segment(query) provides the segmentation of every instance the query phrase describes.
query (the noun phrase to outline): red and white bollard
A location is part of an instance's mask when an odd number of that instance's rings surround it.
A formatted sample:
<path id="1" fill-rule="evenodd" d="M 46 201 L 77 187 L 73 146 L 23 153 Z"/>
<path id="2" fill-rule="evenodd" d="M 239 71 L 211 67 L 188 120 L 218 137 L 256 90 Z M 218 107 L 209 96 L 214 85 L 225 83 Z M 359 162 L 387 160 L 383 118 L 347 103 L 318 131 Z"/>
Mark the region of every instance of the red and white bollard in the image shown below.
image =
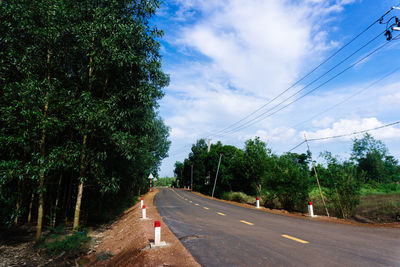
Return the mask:
<path id="1" fill-rule="evenodd" d="M 142 219 L 146 219 L 146 207 L 144 204 L 142 207 Z"/>
<path id="2" fill-rule="evenodd" d="M 256 200 L 256 208 L 260 208 L 260 204 L 259 197 L 257 197 Z"/>
<path id="3" fill-rule="evenodd" d="M 310 215 L 310 217 L 314 217 L 313 208 L 312 202 L 308 202 L 308 211 Z"/>
<path id="4" fill-rule="evenodd" d="M 155 221 L 154 239 L 154 244 L 155 246 L 159 246 L 161 243 L 161 225 L 160 221 Z"/>
<path id="5" fill-rule="evenodd" d="M 143 197 L 141 197 L 141 207 L 142 209 L 144 204 L 143 203 Z"/>
<path id="6" fill-rule="evenodd" d="M 161 225 L 160 221 L 155 221 L 154 227 L 155 225 L 154 232 L 154 243 L 152 242 L 150 243 L 150 247 L 153 248 L 162 247 L 167 246 L 167 243 L 165 241 L 161 241 Z"/>

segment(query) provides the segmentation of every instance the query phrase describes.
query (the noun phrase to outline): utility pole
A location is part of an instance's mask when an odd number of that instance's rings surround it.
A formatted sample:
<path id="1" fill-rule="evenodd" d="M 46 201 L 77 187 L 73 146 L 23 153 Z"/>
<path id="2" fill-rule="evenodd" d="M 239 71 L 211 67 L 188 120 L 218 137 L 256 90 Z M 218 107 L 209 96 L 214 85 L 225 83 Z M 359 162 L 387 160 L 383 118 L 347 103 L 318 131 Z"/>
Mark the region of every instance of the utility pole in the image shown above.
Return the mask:
<path id="1" fill-rule="evenodd" d="M 193 163 L 191 166 L 191 190 L 193 190 Z"/>
<path id="2" fill-rule="evenodd" d="M 182 182 L 184 185 L 182 172 L 183 168 L 182 167 L 181 171 L 180 184 L 179 186 L 181 186 Z"/>
<path id="3" fill-rule="evenodd" d="M 216 175 L 213 189 L 212 194 L 212 198 L 214 195 L 214 193 L 216 185 L 218 174 L 221 161 L 222 155 L 222 153 L 220 153 L 220 156 L 218 165 Z"/>
<path id="4" fill-rule="evenodd" d="M 208 171 L 205 183 L 207 186 L 210 182 L 210 170 L 208 170 Z M 209 153 L 211 148 L 211 139 L 208 139 L 208 144 L 207 153 Z"/>
<path id="5" fill-rule="evenodd" d="M 310 156 L 313 168 L 316 178 L 319 189 L 320 195 L 324 206 L 326 211 L 327 216 L 330 217 L 325 201 L 323 196 L 319 181 L 315 166 L 314 162 L 312 158 L 311 152 L 309 146 L 308 141 L 305 134 L 304 135 L 306 144 L 307 144 L 308 151 L 310 151 Z"/>

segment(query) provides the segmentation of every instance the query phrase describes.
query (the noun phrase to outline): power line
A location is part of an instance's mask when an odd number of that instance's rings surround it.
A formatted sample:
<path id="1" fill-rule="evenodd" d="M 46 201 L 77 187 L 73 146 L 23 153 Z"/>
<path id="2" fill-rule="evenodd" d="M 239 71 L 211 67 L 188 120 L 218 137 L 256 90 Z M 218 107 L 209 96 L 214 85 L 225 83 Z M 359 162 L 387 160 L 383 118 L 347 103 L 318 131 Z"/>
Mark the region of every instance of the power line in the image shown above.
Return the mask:
<path id="1" fill-rule="evenodd" d="M 304 88 L 301 89 L 291 96 L 287 98 L 268 110 L 264 112 L 255 118 L 244 124 L 231 130 L 224 134 L 218 136 L 225 136 L 243 129 L 253 125 L 273 115 L 287 107 L 292 104 L 296 102 L 318 89 L 328 83 L 342 74 L 356 65 L 363 61 L 367 58 L 381 49 L 388 44 L 391 40 L 389 40 L 363 57 L 359 60 L 352 64 L 348 67 L 321 84 L 294 100 L 285 105 L 279 109 L 269 114 L 266 114 L 270 111 L 271 111 L 282 104 L 286 101 L 291 98 L 299 92 L 303 90 Z M 397 40 L 398 34 L 395 39 L 394 37 L 392 40 Z"/>
<path id="2" fill-rule="evenodd" d="M 209 136 L 213 135 L 216 136 L 220 133 L 225 131 L 229 129 L 250 117 L 274 101 L 288 91 L 298 84 L 306 78 L 331 59 L 339 53 L 345 48 L 367 31 L 373 26 L 377 23 L 383 20 L 384 17 L 393 10 L 393 6 L 379 18 L 372 23 L 353 38 L 334 53 L 324 60 L 318 65 L 305 75 L 294 83 L 289 87 L 280 93 L 272 99 L 263 105 L 246 116 L 238 121 L 216 132 L 210 134 Z"/>
<path id="3" fill-rule="evenodd" d="M 343 137 L 349 136 L 366 132 L 380 129 L 395 125 L 400 123 L 400 121 L 397 121 L 392 123 L 377 127 L 365 130 L 359 131 L 354 132 L 346 134 L 332 136 L 326 137 L 316 138 L 308 139 L 308 141 L 318 141 L 331 139 Z M 306 142 L 307 141 L 303 141 L 297 145 L 289 150 L 287 151 L 290 152 Z"/>
<path id="4" fill-rule="evenodd" d="M 372 87 L 378 83 L 392 75 L 400 70 L 400 67 L 397 67 L 397 68 L 377 80 L 376 80 L 370 84 L 366 87 L 361 89 L 361 90 L 356 91 L 356 92 L 345 99 L 336 104 L 309 118 L 291 127 L 293 128 L 303 124 L 315 118 L 320 116 L 320 115 L 325 113 L 330 110 L 331 110 L 340 105 L 348 101 L 352 98 L 358 95 L 363 92 Z"/>
<path id="5" fill-rule="evenodd" d="M 222 133 L 228 129 L 229 129 L 252 116 L 277 99 L 302 81 L 313 73 L 319 68 L 331 59 L 338 54 L 362 35 L 378 22 L 382 20 L 385 16 L 393 10 L 393 7 L 392 7 L 378 19 L 372 23 L 339 49 L 334 53 L 324 60 L 318 65 L 305 75 L 289 87 L 283 91 L 271 100 L 245 117 L 223 129 L 214 133 Z M 267 116 L 269 117 L 291 104 L 297 101 L 303 97 L 330 81 L 331 79 L 309 92 L 303 96 L 299 98 L 273 113 Z M 254 121 L 254 120 L 259 118 L 264 115 L 272 109 L 269 110 L 254 118 L 250 122 Z M 235 128 L 233 129 L 237 131 L 246 127 L 247 123 L 241 125 L 239 129 Z M 278 106 L 292 97 L 298 93 L 299 91 L 293 95 L 281 102 Z M 224 136 L 232 132 L 232 129 L 226 133 L 219 136 Z M 181 151 L 180 153 L 172 153 L 175 154 L 180 154 L 184 152 L 181 150 L 177 150 L 176 152 Z M 320 79 L 322 76 L 319 77 L 319 78 L 308 85 L 308 86 Z M 371 42 L 376 39 L 375 37 Z M 256 123 L 261 120 L 257 120 Z M 253 125 L 253 123 L 247 126 Z M 338 76 L 337 74 L 334 78 Z M 261 118 L 262 120 L 266 118 Z M 369 44 L 367 43 L 365 46 Z"/>

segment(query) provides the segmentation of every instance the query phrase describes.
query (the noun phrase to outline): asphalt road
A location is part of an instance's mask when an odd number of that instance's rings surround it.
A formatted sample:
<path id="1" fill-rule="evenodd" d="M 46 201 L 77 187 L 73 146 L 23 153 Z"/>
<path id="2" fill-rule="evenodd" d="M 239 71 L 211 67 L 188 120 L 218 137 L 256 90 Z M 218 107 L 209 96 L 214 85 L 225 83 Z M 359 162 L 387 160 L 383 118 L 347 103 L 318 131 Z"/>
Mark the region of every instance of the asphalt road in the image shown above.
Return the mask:
<path id="1" fill-rule="evenodd" d="M 201 197 L 190 192 L 174 189 L 160 188 L 154 199 L 154 203 L 159 213 L 169 228 L 202 266 L 368 266 L 400 266 L 400 230 L 389 228 L 378 228 L 338 224 L 314 221 L 310 219 L 297 218 L 274 214 L 254 209 L 245 208 Z"/>

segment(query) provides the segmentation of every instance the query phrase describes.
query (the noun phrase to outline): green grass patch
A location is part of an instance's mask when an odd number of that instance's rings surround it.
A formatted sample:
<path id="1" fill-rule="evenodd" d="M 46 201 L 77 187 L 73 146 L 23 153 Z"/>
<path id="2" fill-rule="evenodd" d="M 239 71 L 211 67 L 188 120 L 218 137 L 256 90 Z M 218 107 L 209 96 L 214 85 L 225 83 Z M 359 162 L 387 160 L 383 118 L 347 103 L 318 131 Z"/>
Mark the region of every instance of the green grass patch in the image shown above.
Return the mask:
<path id="1" fill-rule="evenodd" d="M 362 195 L 377 194 L 385 194 L 396 193 L 400 193 L 400 183 L 381 184 L 375 183 L 371 183 L 373 184 L 364 184 L 361 189 L 361 193 Z"/>
<path id="2" fill-rule="evenodd" d="M 252 196 L 246 195 L 245 193 L 241 192 L 224 192 L 222 195 L 222 199 L 232 201 L 238 202 L 240 203 L 253 204 L 256 202 L 256 198 Z"/>
<path id="3" fill-rule="evenodd" d="M 47 253 L 53 255 L 57 255 L 63 252 L 70 253 L 74 253 L 80 251 L 91 239 L 87 234 L 87 230 L 80 231 L 74 232 L 71 234 L 67 234 L 65 231 L 61 232 L 60 229 L 62 228 L 56 228 L 58 229 L 46 237 L 43 237 L 41 242 L 39 244 L 39 248 L 44 248 Z"/>

